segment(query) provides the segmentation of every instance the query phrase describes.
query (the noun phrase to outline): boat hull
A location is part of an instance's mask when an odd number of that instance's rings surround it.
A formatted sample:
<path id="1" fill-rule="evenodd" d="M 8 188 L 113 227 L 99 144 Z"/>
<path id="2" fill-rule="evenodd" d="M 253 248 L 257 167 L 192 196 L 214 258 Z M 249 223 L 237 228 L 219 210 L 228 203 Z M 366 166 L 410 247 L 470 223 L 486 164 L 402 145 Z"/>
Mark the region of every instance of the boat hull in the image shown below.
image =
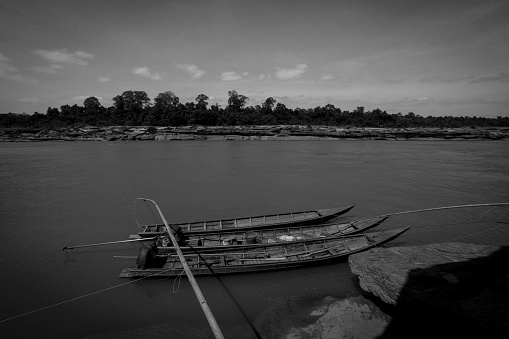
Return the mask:
<path id="1" fill-rule="evenodd" d="M 213 232 L 227 232 L 238 229 L 247 230 L 252 230 L 264 228 L 274 228 L 288 226 L 299 226 L 325 223 L 351 210 L 355 205 L 350 206 L 312 211 L 297 212 L 269 215 L 229 219 L 182 223 L 172 223 L 168 225 L 175 230 L 179 229 L 184 234 L 199 234 Z M 167 233 L 164 224 L 155 224 L 153 225 L 140 225 L 144 230 L 131 237 L 151 237 Z"/>
<path id="2" fill-rule="evenodd" d="M 369 233 L 347 237 L 334 237 L 304 241 L 300 241 L 290 244 L 273 244 L 267 245 L 263 248 L 238 250 L 234 248 L 230 248 L 217 253 L 208 253 L 184 254 L 188 265 L 193 275 L 209 275 L 259 272 L 319 265 L 335 262 L 346 258 L 351 254 L 361 252 L 386 243 L 398 237 L 410 228 L 410 227 Z M 177 276 L 183 274 L 183 268 L 178 256 L 173 254 L 167 256 L 164 264 L 160 267 L 143 269 L 135 268 L 125 268 L 120 274 L 120 278 L 155 277 L 168 277 Z"/>
<path id="3" fill-rule="evenodd" d="M 303 240 L 310 240 L 316 238 L 346 236 L 357 234 L 378 226 L 388 218 L 389 216 L 377 217 L 361 219 L 341 224 L 324 224 L 301 226 L 291 226 L 283 228 L 274 228 L 246 231 L 238 231 L 211 233 L 194 235 L 190 234 L 180 248 L 183 252 L 204 251 L 221 251 L 228 247 L 240 249 L 247 247 L 262 247 L 268 244 L 275 243 L 285 243 Z M 164 244 L 172 244 L 166 237 L 158 240 L 158 253 L 163 254 L 175 251 L 175 248 L 171 246 L 161 246 Z"/>

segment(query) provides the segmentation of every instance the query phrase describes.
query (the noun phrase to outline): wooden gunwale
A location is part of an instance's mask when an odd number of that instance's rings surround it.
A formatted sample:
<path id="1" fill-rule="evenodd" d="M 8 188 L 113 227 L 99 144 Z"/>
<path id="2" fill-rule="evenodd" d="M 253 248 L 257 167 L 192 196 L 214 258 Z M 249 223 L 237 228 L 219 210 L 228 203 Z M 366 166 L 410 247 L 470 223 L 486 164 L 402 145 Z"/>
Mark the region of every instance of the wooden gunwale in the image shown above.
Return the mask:
<path id="1" fill-rule="evenodd" d="M 328 224 L 304 226 L 297 226 L 274 229 L 265 229 L 253 231 L 233 231 L 226 233 L 221 232 L 215 233 L 210 233 L 194 236 L 190 236 L 188 240 L 188 245 L 181 245 L 180 248 L 185 252 L 197 250 L 202 251 L 214 251 L 224 249 L 227 247 L 238 248 L 242 248 L 246 247 L 253 248 L 264 248 L 269 242 L 278 243 L 294 243 L 300 240 L 310 240 L 324 234 L 325 231 L 330 233 L 322 238 L 332 237 L 347 236 L 356 234 L 378 226 L 389 217 L 377 217 L 369 219 L 355 220 L 348 223 L 340 224 Z M 221 244 L 228 239 L 233 239 L 242 240 L 237 244 L 225 245 Z M 158 246 L 158 251 L 163 252 L 173 251 L 172 247 L 168 247 Z M 247 244 L 247 239 L 256 237 L 262 242 L 251 244 Z M 289 236 L 295 239 L 290 241 L 281 240 L 277 237 Z M 202 247 L 196 244 L 202 242 Z M 357 227 L 353 226 L 360 225 Z"/>
<path id="2" fill-rule="evenodd" d="M 202 261 L 192 260 L 192 256 L 187 256 L 191 259 L 188 263 L 194 275 L 243 273 L 282 269 L 329 263 L 354 253 L 361 252 L 388 242 L 406 232 L 410 227 L 369 233 L 355 236 L 317 239 L 301 242 L 306 244 L 313 243 L 327 243 L 331 245 L 306 251 L 296 252 L 290 252 L 286 258 L 280 259 L 285 255 L 273 256 L 268 258 L 248 257 L 249 253 L 236 253 L 235 249 L 204 255 L 204 253 L 195 253 L 194 257 L 203 259 L 207 257 L 211 258 Z M 121 272 L 120 277 L 164 276 L 174 276 L 182 273 L 182 268 L 176 268 L 170 262 L 175 259 L 175 255 L 168 255 L 169 262 L 160 268 L 151 268 L 146 270 L 127 268 Z M 274 244 L 266 245 L 266 250 L 278 246 L 282 247 L 288 252 L 288 246 L 297 247 L 294 242 L 287 244 Z M 343 251 L 338 250 L 345 244 L 349 244 Z M 239 256 L 230 260 L 234 253 Z M 351 247 L 354 242 L 357 246 Z M 358 242 L 361 238 L 364 242 Z M 200 267 L 196 266 L 200 261 Z M 220 261 L 225 262 L 222 266 Z M 204 262 L 205 267 L 201 266 Z"/>
<path id="3" fill-rule="evenodd" d="M 303 225 L 317 223 L 321 223 L 336 217 L 345 213 L 354 207 L 354 205 L 344 207 L 311 211 L 285 213 L 264 215 L 253 217 L 247 217 L 231 219 L 222 219 L 200 222 L 173 223 L 169 225 L 173 228 L 179 226 L 184 233 L 213 232 L 219 230 L 211 228 L 210 224 L 217 224 L 220 229 L 225 229 L 225 222 L 232 222 L 233 228 L 246 229 L 252 229 L 266 227 L 277 227 L 295 223 L 298 225 Z M 144 225 L 138 225 L 144 230 L 137 235 L 146 236 L 156 233 L 161 232 L 165 229 L 163 224 L 148 224 Z M 195 225 L 200 224 L 204 225 L 200 229 L 196 229 Z M 295 218 L 294 214 L 299 214 L 303 216 L 302 218 Z M 260 219 L 260 221 L 254 222 L 253 219 Z M 289 218 L 284 218 L 284 216 L 289 216 Z M 156 229 L 158 231 L 152 231 Z"/>

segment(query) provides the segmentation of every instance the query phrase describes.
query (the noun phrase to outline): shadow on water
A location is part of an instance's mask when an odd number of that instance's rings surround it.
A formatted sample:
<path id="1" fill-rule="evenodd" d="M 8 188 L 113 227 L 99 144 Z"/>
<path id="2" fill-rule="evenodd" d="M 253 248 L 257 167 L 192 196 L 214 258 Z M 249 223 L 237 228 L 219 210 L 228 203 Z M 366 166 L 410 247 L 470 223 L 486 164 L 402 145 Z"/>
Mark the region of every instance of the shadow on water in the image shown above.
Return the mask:
<path id="1" fill-rule="evenodd" d="M 387 314 L 393 318 L 380 338 L 408 338 L 412 339 L 435 338 L 499 338 L 506 337 L 509 332 L 509 247 L 501 247 L 501 249 L 486 257 L 478 258 L 465 261 L 437 265 L 423 269 L 414 269 L 409 272 L 406 282 L 399 295 L 397 304 L 393 306 L 384 303 L 371 295 L 367 296 Z"/>

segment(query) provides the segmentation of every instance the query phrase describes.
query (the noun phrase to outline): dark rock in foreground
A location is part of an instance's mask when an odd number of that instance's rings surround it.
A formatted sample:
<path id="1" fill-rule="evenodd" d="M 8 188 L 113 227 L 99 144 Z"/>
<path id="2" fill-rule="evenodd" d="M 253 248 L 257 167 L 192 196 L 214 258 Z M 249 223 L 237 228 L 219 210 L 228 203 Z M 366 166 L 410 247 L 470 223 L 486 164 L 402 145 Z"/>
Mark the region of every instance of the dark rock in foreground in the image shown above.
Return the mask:
<path id="1" fill-rule="evenodd" d="M 286 298 L 281 300 L 256 320 L 261 330 L 260 335 L 264 338 L 297 339 L 311 338 L 332 339 L 373 339 L 382 335 L 390 322 L 391 318 L 383 313 L 369 300 L 361 296 L 339 299 L 330 296 L 323 298 Z"/>
<path id="2" fill-rule="evenodd" d="M 419 328 L 422 335 L 411 336 L 408 332 L 409 337 L 422 338 L 432 334 L 429 329 L 438 326 L 444 327 L 442 334 L 471 337 L 477 336 L 498 338 L 506 336 L 509 332 L 509 247 L 504 247 L 458 243 L 453 242 L 418 246 L 383 248 L 377 248 L 366 252 L 350 255 L 349 262 L 352 272 L 357 275 L 362 289 L 378 297 L 386 303 L 392 305 L 393 327 L 405 325 L 406 329 Z M 387 334 L 392 333 L 389 325 Z M 415 318 L 420 318 L 417 324 Z"/>

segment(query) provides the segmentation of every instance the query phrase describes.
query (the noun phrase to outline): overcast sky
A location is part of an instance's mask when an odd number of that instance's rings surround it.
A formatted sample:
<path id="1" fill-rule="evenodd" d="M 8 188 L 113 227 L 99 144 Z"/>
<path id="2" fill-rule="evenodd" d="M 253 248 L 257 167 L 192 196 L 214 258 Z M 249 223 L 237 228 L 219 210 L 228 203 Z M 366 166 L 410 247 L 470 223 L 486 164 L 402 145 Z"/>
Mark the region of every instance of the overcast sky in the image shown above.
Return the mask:
<path id="1" fill-rule="evenodd" d="M 421 115 L 483 116 L 488 117 L 509 116 L 509 1 L 429 0 L 281 1 L 203 0 L 169 1 L 112 0 L 54 1 L 0 0 L 0 113 L 45 113 L 49 106 L 58 108 L 65 104 L 83 104 L 85 97 L 96 96 L 105 107 L 112 106 L 112 98 L 127 90 L 145 90 L 152 100 L 161 92 L 172 91 L 185 103 L 203 93 L 224 107 L 231 89 L 250 98 L 248 105 L 257 105 L 271 96 L 291 108 L 307 108 L 332 104 L 344 110 L 351 110 L 363 105 L 367 110 L 379 108 L 390 113 L 411 112 Z"/>

